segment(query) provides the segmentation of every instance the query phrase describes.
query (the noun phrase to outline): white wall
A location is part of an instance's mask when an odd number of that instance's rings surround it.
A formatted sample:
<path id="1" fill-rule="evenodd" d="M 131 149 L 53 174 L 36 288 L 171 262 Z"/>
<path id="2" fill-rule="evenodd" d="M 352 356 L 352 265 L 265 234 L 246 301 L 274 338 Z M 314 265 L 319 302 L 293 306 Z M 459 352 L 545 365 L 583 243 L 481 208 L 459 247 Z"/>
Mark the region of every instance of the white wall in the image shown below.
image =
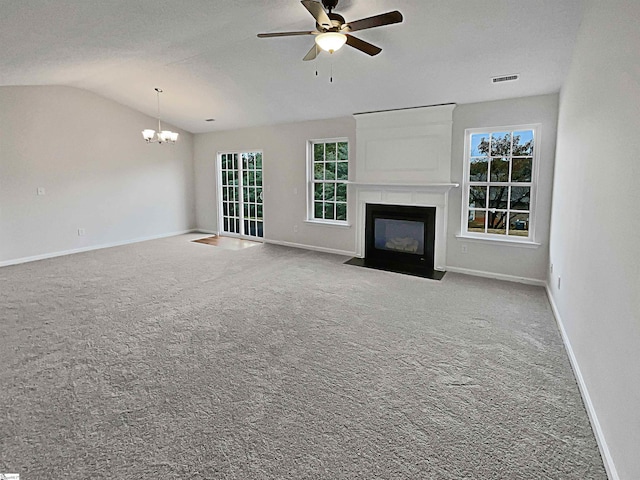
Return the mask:
<path id="1" fill-rule="evenodd" d="M 217 152 L 263 150 L 264 216 L 264 234 L 266 239 L 352 253 L 355 249 L 355 238 L 354 227 L 328 226 L 305 222 L 306 216 L 306 150 L 308 140 L 341 137 L 348 137 L 350 145 L 350 156 L 352 160 L 356 159 L 355 138 L 355 120 L 349 117 L 326 120 L 303 122 L 195 135 L 194 154 L 196 177 L 197 224 L 199 228 L 217 232 L 217 188 L 215 164 Z M 350 189 L 348 218 L 352 224 L 355 220 L 355 200 Z M 352 174 L 355 165 L 353 161 L 350 166 Z"/>
<path id="2" fill-rule="evenodd" d="M 154 119 L 84 90 L 66 87 L 0 87 L 0 263 L 8 263 L 19 259 L 161 235 L 192 228 L 195 224 L 193 188 L 192 134 L 180 131 L 181 137 L 175 145 L 148 145 L 142 140 L 141 129 L 154 127 Z M 36 195 L 38 187 L 45 188 L 45 196 Z M 85 228 L 86 236 L 78 236 L 78 228 Z"/>
<path id="3" fill-rule="evenodd" d="M 451 191 L 449 199 L 449 218 L 447 256 L 447 266 L 451 268 L 493 273 L 521 279 L 544 281 L 548 268 L 548 244 L 556 138 L 558 106 L 558 95 L 554 94 L 481 103 L 458 105 L 454 111 L 453 124 L 451 179 L 456 183 L 463 184 L 464 134 L 466 128 L 496 127 L 515 125 L 541 123 L 541 130 L 538 145 L 541 149 L 539 159 L 539 170 L 536 209 L 536 224 L 534 240 L 541 244 L 536 248 L 517 245 L 458 238 L 455 235 L 460 234 L 462 190 L 458 188 Z M 462 245 L 466 245 L 468 253 L 462 253 Z"/>
<path id="4" fill-rule="evenodd" d="M 638 241 L 640 229 L 640 189 L 637 184 L 640 177 L 640 30 L 640 1 L 611 0 L 606 2 L 590 1 L 580 31 L 569 75 L 561 94 L 551 237 L 550 259 L 554 267 L 549 279 L 551 294 L 557 307 L 612 459 L 620 479 L 639 479 L 640 475 L 640 245 Z M 561 276 L 561 287 L 556 286 Z"/>

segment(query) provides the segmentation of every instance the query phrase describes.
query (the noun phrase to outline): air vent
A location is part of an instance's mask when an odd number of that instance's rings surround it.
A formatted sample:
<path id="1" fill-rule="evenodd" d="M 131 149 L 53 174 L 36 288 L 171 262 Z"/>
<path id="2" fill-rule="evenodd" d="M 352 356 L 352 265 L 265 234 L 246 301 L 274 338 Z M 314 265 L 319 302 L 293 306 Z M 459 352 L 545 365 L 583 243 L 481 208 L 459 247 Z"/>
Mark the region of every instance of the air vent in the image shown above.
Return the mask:
<path id="1" fill-rule="evenodd" d="M 511 75 L 506 75 L 495 77 L 492 78 L 492 82 L 493 84 L 505 82 L 515 81 L 519 79 L 519 74 L 509 74 Z"/>

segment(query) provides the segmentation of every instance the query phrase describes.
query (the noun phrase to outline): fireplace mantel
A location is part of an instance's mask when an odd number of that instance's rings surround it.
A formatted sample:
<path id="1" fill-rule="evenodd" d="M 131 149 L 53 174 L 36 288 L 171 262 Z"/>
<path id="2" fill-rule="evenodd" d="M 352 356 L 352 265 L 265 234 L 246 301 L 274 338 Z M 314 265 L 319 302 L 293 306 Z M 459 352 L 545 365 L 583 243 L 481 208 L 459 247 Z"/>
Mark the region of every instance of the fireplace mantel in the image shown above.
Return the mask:
<path id="1" fill-rule="evenodd" d="M 377 187 L 385 189 L 393 189 L 395 188 L 438 193 L 446 193 L 453 188 L 461 186 L 457 183 L 427 183 L 417 184 L 395 183 L 365 182 L 351 181 L 349 180 L 348 185 L 353 185 L 357 187 Z"/>

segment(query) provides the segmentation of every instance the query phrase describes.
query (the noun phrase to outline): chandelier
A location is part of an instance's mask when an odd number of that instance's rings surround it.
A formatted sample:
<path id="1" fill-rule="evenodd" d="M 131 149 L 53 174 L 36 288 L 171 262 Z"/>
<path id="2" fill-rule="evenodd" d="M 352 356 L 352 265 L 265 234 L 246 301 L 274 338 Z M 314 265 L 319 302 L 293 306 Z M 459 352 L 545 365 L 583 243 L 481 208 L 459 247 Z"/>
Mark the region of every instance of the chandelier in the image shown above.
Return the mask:
<path id="1" fill-rule="evenodd" d="M 164 91 L 159 88 L 154 88 L 157 93 L 158 117 L 158 128 L 157 132 L 152 129 L 146 129 L 142 131 L 143 139 L 148 143 L 160 143 L 158 144 L 167 143 L 175 143 L 178 137 L 178 133 L 167 130 L 162 130 L 160 118 L 160 94 Z"/>

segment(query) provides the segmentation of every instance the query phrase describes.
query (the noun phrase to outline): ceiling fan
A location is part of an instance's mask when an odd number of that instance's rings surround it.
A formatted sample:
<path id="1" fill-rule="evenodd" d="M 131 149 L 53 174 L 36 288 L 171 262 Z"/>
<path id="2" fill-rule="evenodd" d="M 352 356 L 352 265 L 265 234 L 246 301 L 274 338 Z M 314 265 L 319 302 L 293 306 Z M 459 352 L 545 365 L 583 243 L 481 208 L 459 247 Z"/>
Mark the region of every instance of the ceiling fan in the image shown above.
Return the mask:
<path id="1" fill-rule="evenodd" d="M 263 33 L 256 35 L 261 38 L 308 35 L 315 35 L 315 44 L 302 60 L 307 61 L 315 59 L 321 50 L 332 53 L 346 44 L 371 56 L 379 54 L 382 50 L 378 47 L 351 35 L 351 32 L 403 22 L 403 16 L 398 10 L 350 22 L 346 22 L 342 16 L 333 12 L 339 0 L 322 0 L 322 3 L 314 0 L 301 0 L 302 5 L 309 11 L 316 21 L 316 30 L 305 31 Z"/>

